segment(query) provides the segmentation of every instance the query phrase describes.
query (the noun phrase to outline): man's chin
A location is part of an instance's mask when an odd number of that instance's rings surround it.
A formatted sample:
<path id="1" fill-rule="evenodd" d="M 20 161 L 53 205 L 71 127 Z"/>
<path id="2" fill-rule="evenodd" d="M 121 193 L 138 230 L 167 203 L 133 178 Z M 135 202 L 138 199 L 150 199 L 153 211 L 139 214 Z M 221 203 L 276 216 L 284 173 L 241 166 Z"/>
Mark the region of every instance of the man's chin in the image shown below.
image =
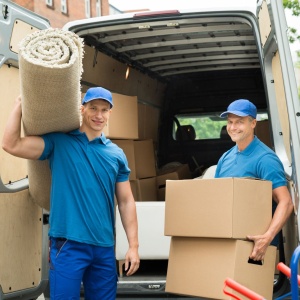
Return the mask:
<path id="1" fill-rule="evenodd" d="M 238 138 L 236 137 L 230 136 L 230 137 L 233 142 L 237 142 L 238 140 Z"/>
<path id="2" fill-rule="evenodd" d="M 97 132 L 102 132 L 103 131 L 105 126 L 99 126 L 95 127 L 94 125 L 93 130 Z"/>

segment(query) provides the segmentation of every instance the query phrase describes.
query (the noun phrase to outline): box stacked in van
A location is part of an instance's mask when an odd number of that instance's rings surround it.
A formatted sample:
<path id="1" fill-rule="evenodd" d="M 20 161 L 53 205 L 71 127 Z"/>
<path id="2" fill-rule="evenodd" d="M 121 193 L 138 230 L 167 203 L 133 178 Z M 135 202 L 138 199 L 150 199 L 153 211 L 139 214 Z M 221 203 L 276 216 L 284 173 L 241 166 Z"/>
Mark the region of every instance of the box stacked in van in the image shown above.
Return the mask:
<path id="1" fill-rule="evenodd" d="M 224 280 L 228 277 L 233 279 L 262 295 L 267 299 L 272 298 L 276 248 L 269 246 L 263 262 L 254 262 L 249 259 L 254 243 L 246 240 L 246 235 L 262 235 L 269 227 L 272 217 L 272 191 L 271 182 L 267 181 L 243 178 L 221 178 L 217 179 L 183 180 L 179 181 L 167 180 L 166 188 L 165 235 L 172 236 L 171 243 L 166 285 L 166 292 L 218 299 L 228 299 L 223 293 Z"/>
<path id="2" fill-rule="evenodd" d="M 158 200 L 163 201 L 165 201 L 165 197 L 166 183 L 167 180 L 174 180 L 191 179 L 192 177 L 188 164 L 185 164 L 171 168 L 168 168 L 168 170 L 159 172 L 156 180 L 158 195 Z"/>
<path id="3" fill-rule="evenodd" d="M 130 180 L 131 187 L 134 197 L 136 201 L 157 201 L 156 180 L 156 169 L 155 162 L 153 140 L 113 140 L 119 147 L 123 149 L 128 161 L 129 167 L 131 169 Z"/>

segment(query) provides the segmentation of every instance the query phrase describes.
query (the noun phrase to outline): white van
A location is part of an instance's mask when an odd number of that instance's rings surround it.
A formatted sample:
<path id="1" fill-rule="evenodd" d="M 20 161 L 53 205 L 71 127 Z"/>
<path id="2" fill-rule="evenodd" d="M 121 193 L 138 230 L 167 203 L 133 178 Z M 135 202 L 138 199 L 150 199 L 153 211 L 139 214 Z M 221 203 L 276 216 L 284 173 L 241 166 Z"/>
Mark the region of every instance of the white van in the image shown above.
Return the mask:
<path id="1" fill-rule="evenodd" d="M 204 170 L 216 164 L 221 155 L 233 145 L 223 132 L 224 120 L 218 117 L 231 101 L 241 98 L 249 99 L 257 106 L 261 125 L 257 135 L 277 153 L 284 166 L 295 208 L 293 214 L 283 229 L 279 252 L 279 260 L 288 263 L 294 250 L 299 245 L 299 225 L 298 214 L 300 179 L 300 105 L 294 71 L 287 36 L 287 26 L 281 0 L 247 1 L 236 1 L 234 6 L 228 1 L 211 1 L 203 1 L 203 7 L 196 10 L 180 11 L 176 10 L 117 15 L 73 21 L 65 25 L 63 29 L 71 31 L 83 38 L 85 47 L 81 85 L 84 93 L 88 87 L 102 86 L 116 93 L 137 97 L 140 108 L 150 108 L 141 121 L 147 130 L 141 138 L 153 139 L 155 147 L 157 168 L 177 164 L 188 164 L 193 177 L 201 176 Z M 35 299 L 43 293 L 48 297 L 48 220 L 49 212 L 32 202 L 28 191 L 27 166 L 26 161 L 9 155 L 0 149 L 0 299 Z M 0 133 L 1 137 L 15 98 L 20 92 L 18 72 L 18 44 L 23 37 L 35 30 L 49 28 L 49 22 L 41 17 L 23 9 L 10 1 L 0 0 L 1 13 L 0 20 L 0 80 L 1 90 Z M 167 259 L 162 260 L 142 261 L 141 270 L 131 277 L 119 277 L 118 297 L 177 297 L 164 292 L 167 265 Z M 279 296 L 287 290 L 288 280 L 281 274 L 275 274 L 274 293 Z M 195 132 L 184 139 L 185 129 Z M 126 71 L 130 71 L 129 76 L 125 76 Z"/>

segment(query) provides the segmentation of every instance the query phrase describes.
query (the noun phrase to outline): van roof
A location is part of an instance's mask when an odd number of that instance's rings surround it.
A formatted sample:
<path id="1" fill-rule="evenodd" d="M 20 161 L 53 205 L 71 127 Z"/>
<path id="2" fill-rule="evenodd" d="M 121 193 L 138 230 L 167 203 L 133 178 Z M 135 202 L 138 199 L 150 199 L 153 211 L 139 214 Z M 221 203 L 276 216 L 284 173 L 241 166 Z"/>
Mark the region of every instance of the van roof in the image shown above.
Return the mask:
<path id="1" fill-rule="evenodd" d="M 235 1 L 235 6 L 226 5 L 215 7 L 209 0 L 210 10 L 172 10 L 159 12 L 149 11 L 137 13 L 114 15 L 104 17 L 87 19 L 68 23 L 64 28 L 73 31 L 83 38 L 86 44 L 138 70 L 162 81 L 167 81 L 174 76 L 192 76 L 200 72 L 247 69 L 260 69 L 260 64 L 258 52 L 257 29 L 254 25 L 256 21 L 254 14 L 256 8 L 255 1 Z M 249 6 L 242 6 L 247 2 Z"/>

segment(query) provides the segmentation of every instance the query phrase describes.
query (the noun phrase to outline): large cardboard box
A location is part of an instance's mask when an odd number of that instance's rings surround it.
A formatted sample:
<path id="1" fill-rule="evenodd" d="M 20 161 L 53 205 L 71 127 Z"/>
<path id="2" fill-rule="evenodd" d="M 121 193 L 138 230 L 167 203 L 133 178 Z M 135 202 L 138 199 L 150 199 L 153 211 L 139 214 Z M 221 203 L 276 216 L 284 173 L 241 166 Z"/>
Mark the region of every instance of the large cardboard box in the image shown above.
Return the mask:
<path id="1" fill-rule="evenodd" d="M 130 182 L 131 187 L 135 201 L 157 201 L 156 182 L 156 177 L 151 177 L 153 178 L 139 179 L 131 181 Z"/>
<path id="2" fill-rule="evenodd" d="M 272 217 L 272 185 L 270 181 L 241 178 L 220 178 L 216 179 L 186 180 L 167 181 L 166 187 L 165 234 L 172 236 L 206 237 L 219 238 L 228 238 L 245 239 L 247 235 L 255 235 L 264 234 L 269 227 Z"/>
<path id="3" fill-rule="evenodd" d="M 154 148 L 152 140 L 112 140 L 112 142 L 116 144 L 121 148 L 122 148 L 126 156 L 128 161 L 129 167 L 131 171 L 129 179 L 132 180 L 154 177 L 156 176 L 156 170 Z"/>
<path id="4" fill-rule="evenodd" d="M 137 96 L 129 96 L 113 93 L 113 101 L 114 105 L 109 119 L 108 124 L 104 129 L 104 133 L 106 137 L 110 138 L 119 139 L 138 139 L 138 111 Z"/>
<path id="5" fill-rule="evenodd" d="M 226 278 L 230 278 L 234 280 L 268 299 L 272 298 L 276 251 L 276 247 L 269 245 L 262 265 L 254 264 L 249 262 L 249 256 L 253 248 L 253 242 L 231 239 L 190 238 L 188 237 L 172 237 L 171 241 L 166 284 L 166 291 L 171 293 L 217 299 L 231 299 L 223 293 L 224 282 Z"/>

